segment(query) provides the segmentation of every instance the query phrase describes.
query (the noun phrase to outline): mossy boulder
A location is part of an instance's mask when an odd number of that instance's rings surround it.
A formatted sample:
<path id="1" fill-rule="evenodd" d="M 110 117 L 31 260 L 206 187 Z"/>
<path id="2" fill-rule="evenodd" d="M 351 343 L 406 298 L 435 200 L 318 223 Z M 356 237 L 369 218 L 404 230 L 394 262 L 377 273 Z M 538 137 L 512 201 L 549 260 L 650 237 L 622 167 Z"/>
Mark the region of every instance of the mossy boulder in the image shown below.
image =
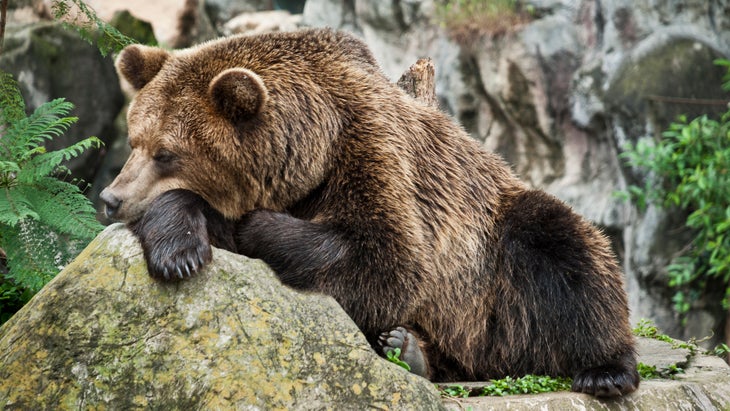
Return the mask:
<path id="1" fill-rule="evenodd" d="M 296 292 L 280 284 L 271 270 L 262 262 L 216 249 L 213 264 L 193 279 L 176 283 L 162 283 L 149 278 L 137 240 L 120 224 L 108 227 L 88 248 L 0 329 L 0 408 L 5 409 L 352 409 L 440 409 L 442 405 L 434 385 L 377 356 L 352 321 L 331 297 Z"/>

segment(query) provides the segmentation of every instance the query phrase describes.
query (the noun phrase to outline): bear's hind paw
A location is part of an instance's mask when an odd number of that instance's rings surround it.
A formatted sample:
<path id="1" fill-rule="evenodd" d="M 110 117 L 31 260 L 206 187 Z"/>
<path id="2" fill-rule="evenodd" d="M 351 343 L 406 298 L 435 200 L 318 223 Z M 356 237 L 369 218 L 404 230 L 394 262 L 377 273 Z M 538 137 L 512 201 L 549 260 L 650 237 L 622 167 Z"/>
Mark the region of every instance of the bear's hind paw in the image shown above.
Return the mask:
<path id="1" fill-rule="evenodd" d="M 400 349 L 400 360 L 408 364 L 411 372 L 423 377 L 428 378 L 428 366 L 422 351 L 418 344 L 417 338 L 411 333 L 403 327 L 398 327 L 388 332 L 383 332 L 379 337 L 378 343 L 384 356 L 396 349 Z"/>
<path id="2" fill-rule="evenodd" d="M 572 391 L 589 394 L 598 397 L 615 397 L 628 394 L 636 390 L 639 385 L 639 376 L 635 367 L 624 367 L 616 365 L 608 365 L 580 371 L 575 377 L 572 386 Z"/>

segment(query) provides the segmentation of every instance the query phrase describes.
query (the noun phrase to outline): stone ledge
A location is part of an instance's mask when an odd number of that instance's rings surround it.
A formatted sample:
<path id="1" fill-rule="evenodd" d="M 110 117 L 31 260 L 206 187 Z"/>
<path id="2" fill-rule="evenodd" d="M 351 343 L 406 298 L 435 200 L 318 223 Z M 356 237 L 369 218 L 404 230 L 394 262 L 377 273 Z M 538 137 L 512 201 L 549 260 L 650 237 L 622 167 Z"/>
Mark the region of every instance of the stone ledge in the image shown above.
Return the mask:
<path id="1" fill-rule="evenodd" d="M 560 392 L 532 395 L 515 395 L 500 397 L 444 398 L 443 402 L 447 409 L 480 411 L 495 410 L 564 410 L 568 409 L 599 410 L 730 410 L 730 367 L 721 358 L 697 354 L 693 355 L 689 350 L 681 348 L 673 348 L 672 344 L 656 340 L 639 338 L 639 361 L 645 364 L 655 366 L 659 372 L 673 364 L 683 368 L 684 372 L 676 375 L 674 379 L 661 379 L 643 380 L 639 389 L 634 393 L 625 397 L 613 400 L 601 400 L 588 395 L 569 392 Z M 456 383 L 468 387 L 476 388 L 485 383 Z"/>

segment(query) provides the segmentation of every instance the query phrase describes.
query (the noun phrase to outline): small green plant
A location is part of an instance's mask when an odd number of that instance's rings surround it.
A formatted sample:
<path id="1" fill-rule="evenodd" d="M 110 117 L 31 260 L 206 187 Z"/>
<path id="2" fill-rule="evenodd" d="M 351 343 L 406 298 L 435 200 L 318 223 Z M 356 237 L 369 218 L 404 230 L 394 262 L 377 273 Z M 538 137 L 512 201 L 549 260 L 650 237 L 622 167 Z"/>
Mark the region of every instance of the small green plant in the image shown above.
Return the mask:
<path id="1" fill-rule="evenodd" d="M 26 117 L 24 101 L 11 75 L 0 71 L 0 177 L 0 247 L 4 253 L 6 270 L 0 277 L 0 312 L 7 316 L 6 305 L 12 307 L 24 302 L 44 285 L 100 231 L 102 226 L 95 218 L 95 211 L 74 180 L 67 181 L 69 173 L 62 163 L 76 157 L 89 148 L 98 147 L 102 142 L 93 136 L 61 150 L 47 151 L 43 144 L 60 135 L 78 119 L 66 116 L 72 109 L 72 104 L 59 99 L 43 104 Z"/>
<path id="2" fill-rule="evenodd" d="M 488 396 L 499 396 L 519 394 L 533 394 L 558 391 L 567 391 L 571 389 L 572 382 L 572 378 L 529 375 L 525 375 L 524 377 L 512 378 L 508 376 L 502 379 L 496 380 L 492 380 L 492 383 L 482 389 L 481 395 Z"/>
<path id="3" fill-rule="evenodd" d="M 640 319 L 637 325 L 633 330 L 634 335 L 647 338 L 650 338 L 674 344 L 676 341 L 667 335 L 661 333 L 654 323 L 650 320 L 646 319 Z"/>
<path id="4" fill-rule="evenodd" d="M 629 165 L 646 172 L 647 176 L 644 186 L 631 185 L 621 196 L 634 201 L 642 211 L 649 202 L 668 209 L 678 208 L 686 211 L 688 215 L 685 224 L 692 230 L 694 237 L 683 251 L 667 268 L 670 286 L 676 290 L 673 299 L 676 311 L 683 315 L 689 311 L 693 302 L 719 285 L 724 288 L 723 308 L 730 311 L 730 109 L 718 121 L 703 115 L 690 121 L 685 117 L 681 117 L 666 130 L 658 141 L 648 138 L 639 139 L 635 144 L 627 144 L 622 155 Z M 730 91 L 730 70 L 724 79 L 723 89 Z M 730 68 L 730 60 L 716 60 L 717 64 Z"/>
<path id="5" fill-rule="evenodd" d="M 689 351 L 691 355 L 693 355 L 701 350 L 698 344 L 710 338 L 711 337 L 706 337 L 698 341 L 695 337 L 687 341 L 676 340 L 667 335 L 662 333 L 653 323 L 653 322 L 647 319 L 641 319 L 637 325 L 633 330 L 634 334 L 641 337 L 650 338 L 669 343 L 673 349 L 685 349 Z"/>
<path id="6" fill-rule="evenodd" d="M 651 379 L 674 379 L 677 374 L 685 372 L 681 367 L 680 367 L 675 364 L 669 365 L 666 370 L 657 370 L 656 366 L 646 364 L 639 362 L 637 365 L 637 370 L 642 380 Z"/>
<path id="7" fill-rule="evenodd" d="M 455 384 L 453 385 L 445 386 L 440 389 L 441 394 L 443 397 L 454 398 L 465 398 L 470 396 L 471 391 L 467 389 L 462 385 Z"/>
<path id="8" fill-rule="evenodd" d="M 62 163 L 101 143 L 98 139 L 92 137 L 60 150 L 48 152 L 43 144 L 61 134 L 78 119 L 67 116 L 73 106 L 60 98 L 39 106 L 29 117 L 25 112 L 25 105 L 16 83 L 10 74 L 0 71 L 0 325 L 19 309 L 97 234 L 103 227 L 95 220 L 95 211 L 79 188 L 80 181 L 70 180 L 68 171 Z M 95 11 L 80 0 L 52 0 L 51 7 L 55 19 L 63 22 L 65 27 L 78 31 L 87 42 L 96 44 L 103 56 L 136 42 L 97 17 Z M 0 0 L 0 54 L 3 46 L 8 0 Z"/>
<path id="9" fill-rule="evenodd" d="M 708 353 L 719 357 L 723 359 L 727 362 L 730 360 L 730 347 L 726 344 L 723 343 L 718 345 L 713 349 L 708 352 Z"/>
<path id="10" fill-rule="evenodd" d="M 401 348 L 396 348 L 392 350 L 387 352 L 386 357 L 387 360 L 395 364 L 400 366 L 405 369 L 405 370 L 410 371 L 410 365 L 400 359 L 401 352 Z"/>

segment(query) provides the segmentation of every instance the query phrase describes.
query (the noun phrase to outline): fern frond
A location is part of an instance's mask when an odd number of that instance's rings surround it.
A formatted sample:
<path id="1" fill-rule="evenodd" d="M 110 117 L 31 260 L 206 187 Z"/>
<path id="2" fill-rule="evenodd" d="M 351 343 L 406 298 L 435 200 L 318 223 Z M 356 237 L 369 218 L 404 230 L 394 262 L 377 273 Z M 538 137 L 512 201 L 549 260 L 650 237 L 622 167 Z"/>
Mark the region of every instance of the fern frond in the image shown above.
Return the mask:
<path id="1" fill-rule="evenodd" d="M 34 208 L 33 201 L 27 197 L 28 191 L 27 187 L 20 186 L 11 188 L 0 188 L 0 224 L 4 224 L 9 226 L 14 227 L 21 221 L 27 218 L 32 218 L 36 219 L 39 217 Z"/>
<path id="2" fill-rule="evenodd" d="M 8 271 L 6 276 L 12 279 L 18 284 L 34 293 L 38 291 L 60 271 L 60 266 L 66 263 L 68 258 L 63 252 L 58 252 L 59 240 L 57 236 L 53 236 L 45 226 L 36 220 L 28 219 L 13 227 L 0 225 L 0 236 L 6 252 Z"/>
<path id="3" fill-rule="evenodd" d="M 18 172 L 20 172 L 20 168 L 17 162 L 13 161 L 0 161 L 0 187 L 11 186 L 10 181 L 7 185 L 3 184 L 3 177 L 7 175 L 8 179 L 14 182 Z"/>
<path id="4" fill-rule="evenodd" d="M 6 131 L 1 140 L 2 150 L 6 160 L 24 162 L 40 150 L 35 150 L 47 140 L 50 140 L 64 133 L 70 125 L 77 121 L 77 117 L 63 117 L 73 109 L 73 105 L 61 98 L 49 102 L 45 103 L 39 107 L 29 116 L 11 124 Z"/>
<path id="5" fill-rule="evenodd" d="M 23 167 L 17 176 L 18 182 L 26 184 L 32 184 L 40 178 L 51 175 L 53 173 L 59 171 L 59 168 L 62 163 L 80 155 L 85 151 L 92 148 L 98 148 L 104 143 L 96 137 L 89 137 L 68 147 L 54 151 L 46 152 L 45 151 L 32 157 Z"/>
<path id="6" fill-rule="evenodd" d="M 90 202 L 76 185 L 62 181 L 52 177 L 43 177 L 38 180 L 32 193 L 28 193 L 27 197 L 37 214 L 39 220 L 45 222 L 55 233 L 71 236 L 78 239 L 91 240 L 104 228 L 95 218 L 96 211 Z"/>
<path id="7" fill-rule="evenodd" d="M 25 104 L 17 84 L 12 75 L 12 74 L 0 70 L 0 130 L 10 123 L 13 123 L 25 117 Z"/>

